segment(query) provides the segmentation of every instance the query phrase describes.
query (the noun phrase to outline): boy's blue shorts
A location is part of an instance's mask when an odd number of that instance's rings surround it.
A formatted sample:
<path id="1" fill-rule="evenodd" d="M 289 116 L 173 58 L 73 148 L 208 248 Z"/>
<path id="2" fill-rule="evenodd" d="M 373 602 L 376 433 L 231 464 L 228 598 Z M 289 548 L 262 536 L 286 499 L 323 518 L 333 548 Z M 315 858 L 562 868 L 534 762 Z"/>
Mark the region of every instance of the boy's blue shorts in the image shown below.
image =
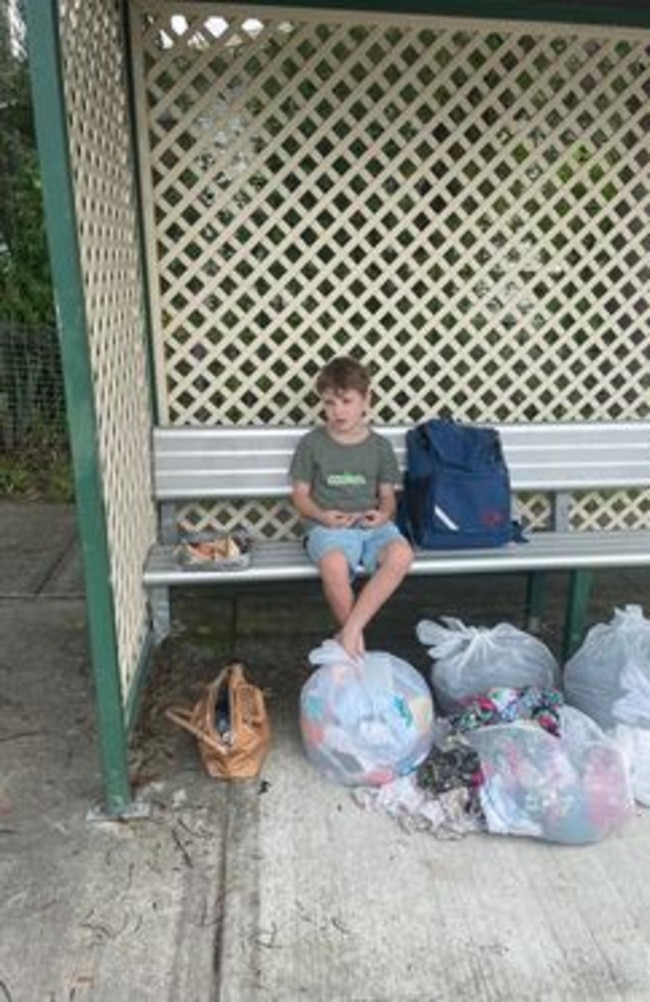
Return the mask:
<path id="1" fill-rule="evenodd" d="M 352 527 L 348 528 L 330 528 L 323 526 L 315 526 L 309 532 L 306 538 L 306 549 L 311 560 L 317 564 L 329 551 L 338 550 L 345 554 L 353 577 L 361 568 L 370 576 L 376 569 L 380 553 L 391 541 L 404 538 L 396 526 L 392 521 L 375 528 Z"/>

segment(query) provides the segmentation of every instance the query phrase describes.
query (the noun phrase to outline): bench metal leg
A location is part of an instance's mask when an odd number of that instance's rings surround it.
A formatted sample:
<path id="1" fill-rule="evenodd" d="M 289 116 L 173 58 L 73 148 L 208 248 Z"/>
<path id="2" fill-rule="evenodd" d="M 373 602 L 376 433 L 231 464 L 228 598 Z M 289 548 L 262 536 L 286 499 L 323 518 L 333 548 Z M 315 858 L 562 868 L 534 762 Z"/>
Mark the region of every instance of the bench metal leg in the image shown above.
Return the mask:
<path id="1" fill-rule="evenodd" d="M 178 538 L 178 525 L 176 517 L 176 509 L 174 503 L 164 502 L 159 505 L 159 531 L 160 539 L 163 543 L 170 544 L 177 542 Z"/>
<path id="2" fill-rule="evenodd" d="M 151 613 L 153 634 L 156 643 L 160 643 L 169 635 L 171 628 L 171 621 L 169 587 L 157 586 L 149 589 L 149 601 Z"/>
<path id="3" fill-rule="evenodd" d="M 594 575 L 593 571 L 584 569 L 572 571 L 570 575 L 569 590 L 565 615 L 564 632 L 562 654 L 565 661 L 578 649 L 584 637 L 589 598 Z"/>
<path id="4" fill-rule="evenodd" d="M 527 579 L 526 602 L 526 622 L 528 631 L 533 634 L 539 634 L 541 631 L 542 617 L 544 608 L 546 576 L 543 572 L 533 571 L 528 574 Z"/>

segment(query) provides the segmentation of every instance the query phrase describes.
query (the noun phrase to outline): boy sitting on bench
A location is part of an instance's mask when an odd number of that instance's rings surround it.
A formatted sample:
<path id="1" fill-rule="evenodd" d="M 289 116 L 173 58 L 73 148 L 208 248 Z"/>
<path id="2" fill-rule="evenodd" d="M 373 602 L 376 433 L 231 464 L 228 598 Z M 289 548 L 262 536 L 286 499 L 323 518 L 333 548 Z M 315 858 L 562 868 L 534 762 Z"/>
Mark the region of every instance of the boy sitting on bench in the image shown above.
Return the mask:
<path id="1" fill-rule="evenodd" d="M 319 569 L 327 602 L 340 629 L 336 638 L 351 658 L 364 654 L 364 628 L 400 584 L 408 570 L 413 557 L 412 549 L 393 521 L 396 509 L 396 488 L 401 482 L 397 461 L 391 444 L 369 426 L 367 414 L 371 395 L 369 373 L 356 359 L 344 356 L 333 359 L 320 372 L 316 384 L 325 415 L 325 424 L 312 429 L 300 440 L 291 462 L 292 500 L 303 521 L 307 553 Z M 365 585 L 356 596 L 352 584 L 360 565 L 369 577 Z"/>

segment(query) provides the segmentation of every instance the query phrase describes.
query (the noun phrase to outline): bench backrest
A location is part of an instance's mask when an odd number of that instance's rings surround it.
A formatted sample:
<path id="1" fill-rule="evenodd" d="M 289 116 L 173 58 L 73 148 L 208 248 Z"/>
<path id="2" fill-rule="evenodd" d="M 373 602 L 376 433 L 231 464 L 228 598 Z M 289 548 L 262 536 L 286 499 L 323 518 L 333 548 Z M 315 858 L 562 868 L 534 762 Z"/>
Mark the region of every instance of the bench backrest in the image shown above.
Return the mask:
<path id="1" fill-rule="evenodd" d="M 155 428 L 153 435 L 154 487 L 157 501 L 278 497 L 288 496 L 290 488 L 288 473 L 289 463 L 297 442 L 308 429 L 301 427 L 203 427 L 199 428 Z M 579 490 L 650 487 L 650 421 L 627 422 L 603 422 L 528 423 L 495 425 L 500 431 L 514 491 L 566 492 Z M 405 436 L 408 426 L 379 426 L 375 429 L 391 440 L 402 468 L 405 461 Z"/>

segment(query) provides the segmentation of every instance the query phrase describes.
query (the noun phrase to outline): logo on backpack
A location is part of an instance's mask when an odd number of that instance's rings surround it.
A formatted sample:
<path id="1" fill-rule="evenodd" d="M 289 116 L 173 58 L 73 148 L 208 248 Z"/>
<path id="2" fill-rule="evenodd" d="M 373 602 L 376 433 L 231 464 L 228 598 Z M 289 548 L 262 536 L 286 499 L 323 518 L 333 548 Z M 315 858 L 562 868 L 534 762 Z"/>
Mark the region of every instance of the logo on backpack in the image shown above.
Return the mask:
<path id="1" fill-rule="evenodd" d="M 456 549 L 498 547 L 514 540 L 523 541 L 520 526 L 512 520 L 510 479 L 498 431 L 490 427 L 462 425 L 449 420 L 430 419 L 407 431 L 406 442 L 407 459 L 403 493 L 400 499 L 398 521 L 401 530 L 413 543 L 426 549 Z"/>

